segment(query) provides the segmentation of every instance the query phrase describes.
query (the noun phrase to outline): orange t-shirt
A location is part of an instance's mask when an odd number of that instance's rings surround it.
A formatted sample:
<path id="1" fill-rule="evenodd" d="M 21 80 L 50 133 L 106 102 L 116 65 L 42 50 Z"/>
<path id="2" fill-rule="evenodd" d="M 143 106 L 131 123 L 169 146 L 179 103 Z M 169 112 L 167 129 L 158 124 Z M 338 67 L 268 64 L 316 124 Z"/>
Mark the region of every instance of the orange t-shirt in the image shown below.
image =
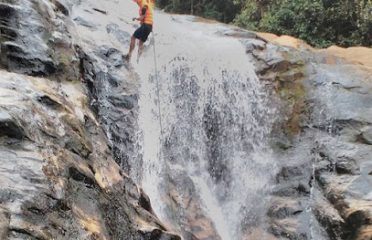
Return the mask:
<path id="1" fill-rule="evenodd" d="M 153 25 L 153 0 L 135 0 L 139 6 L 140 7 L 139 12 L 140 17 L 142 15 L 142 11 L 143 7 L 147 7 L 144 20 L 141 22 L 143 23 L 151 25 Z"/>

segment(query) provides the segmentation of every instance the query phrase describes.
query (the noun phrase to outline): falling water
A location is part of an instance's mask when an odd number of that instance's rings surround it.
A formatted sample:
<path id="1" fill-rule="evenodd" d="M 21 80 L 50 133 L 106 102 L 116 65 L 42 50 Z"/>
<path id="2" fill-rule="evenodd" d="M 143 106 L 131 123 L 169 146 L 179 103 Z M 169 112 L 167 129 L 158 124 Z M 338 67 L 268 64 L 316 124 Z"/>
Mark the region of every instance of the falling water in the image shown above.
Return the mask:
<path id="1" fill-rule="evenodd" d="M 191 17 L 183 16 L 171 17 L 159 14 L 155 28 L 156 57 L 150 44 L 135 70 L 139 73 L 141 81 L 139 126 L 142 131 L 143 171 L 140 178 L 145 192 L 149 194 L 156 212 L 163 221 L 171 223 L 172 217 L 181 218 L 175 228 L 184 232 L 187 224 L 191 221 L 188 206 L 184 203 L 187 198 L 198 202 L 206 219 L 210 220 L 222 240 L 243 239 L 243 232 L 253 228 L 262 227 L 265 223 L 265 204 L 270 181 L 275 169 L 272 153 L 268 144 L 268 139 L 275 117 L 275 111 L 270 109 L 267 94 L 257 77 L 241 42 L 237 39 L 219 36 L 227 27 L 222 25 L 193 22 Z M 175 211 L 168 206 L 170 196 L 176 191 L 180 199 Z M 162 136 L 159 123 L 160 117 L 163 124 L 163 132 Z M 159 81 L 159 97 L 157 93 L 157 81 Z M 157 112 L 160 103 L 161 116 Z"/>

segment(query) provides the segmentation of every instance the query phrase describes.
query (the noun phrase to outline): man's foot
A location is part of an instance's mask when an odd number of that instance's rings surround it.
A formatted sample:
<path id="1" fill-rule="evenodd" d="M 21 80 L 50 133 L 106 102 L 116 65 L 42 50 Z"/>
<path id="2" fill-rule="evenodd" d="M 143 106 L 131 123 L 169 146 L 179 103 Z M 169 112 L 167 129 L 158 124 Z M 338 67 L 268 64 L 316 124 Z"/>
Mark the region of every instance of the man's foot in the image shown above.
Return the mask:
<path id="1" fill-rule="evenodd" d="M 129 62 L 131 57 L 129 54 L 127 54 L 123 56 L 124 60 L 125 60 Z"/>

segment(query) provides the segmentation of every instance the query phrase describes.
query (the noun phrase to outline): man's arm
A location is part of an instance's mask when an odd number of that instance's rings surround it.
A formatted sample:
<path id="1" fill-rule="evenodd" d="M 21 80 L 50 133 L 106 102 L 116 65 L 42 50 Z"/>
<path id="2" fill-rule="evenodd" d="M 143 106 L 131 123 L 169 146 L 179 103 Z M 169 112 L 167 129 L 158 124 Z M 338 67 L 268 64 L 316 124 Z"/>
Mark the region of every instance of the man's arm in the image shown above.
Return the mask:
<path id="1" fill-rule="evenodd" d="M 141 9 L 141 14 L 139 18 L 134 18 L 134 20 L 137 20 L 141 22 L 143 21 L 146 15 L 146 13 L 148 8 L 149 7 L 145 6 Z"/>

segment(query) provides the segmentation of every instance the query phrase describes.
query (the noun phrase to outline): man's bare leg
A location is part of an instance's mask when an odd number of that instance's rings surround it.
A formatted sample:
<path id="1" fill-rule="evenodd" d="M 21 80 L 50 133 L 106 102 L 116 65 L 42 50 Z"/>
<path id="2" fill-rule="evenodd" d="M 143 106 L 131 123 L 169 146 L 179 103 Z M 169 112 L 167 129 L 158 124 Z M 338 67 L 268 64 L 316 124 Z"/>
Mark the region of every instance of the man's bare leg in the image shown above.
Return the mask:
<path id="1" fill-rule="evenodd" d="M 139 42 L 138 45 L 138 49 L 137 64 L 138 62 L 140 57 L 143 51 L 144 46 L 144 42 L 141 40 L 137 41 Z"/>
<path id="2" fill-rule="evenodd" d="M 129 51 L 127 55 L 125 56 L 126 60 L 127 60 L 129 61 L 131 57 L 133 51 L 135 47 L 135 43 L 136 39 L 133 35 L 131 38 L 131 39 Z"/>

